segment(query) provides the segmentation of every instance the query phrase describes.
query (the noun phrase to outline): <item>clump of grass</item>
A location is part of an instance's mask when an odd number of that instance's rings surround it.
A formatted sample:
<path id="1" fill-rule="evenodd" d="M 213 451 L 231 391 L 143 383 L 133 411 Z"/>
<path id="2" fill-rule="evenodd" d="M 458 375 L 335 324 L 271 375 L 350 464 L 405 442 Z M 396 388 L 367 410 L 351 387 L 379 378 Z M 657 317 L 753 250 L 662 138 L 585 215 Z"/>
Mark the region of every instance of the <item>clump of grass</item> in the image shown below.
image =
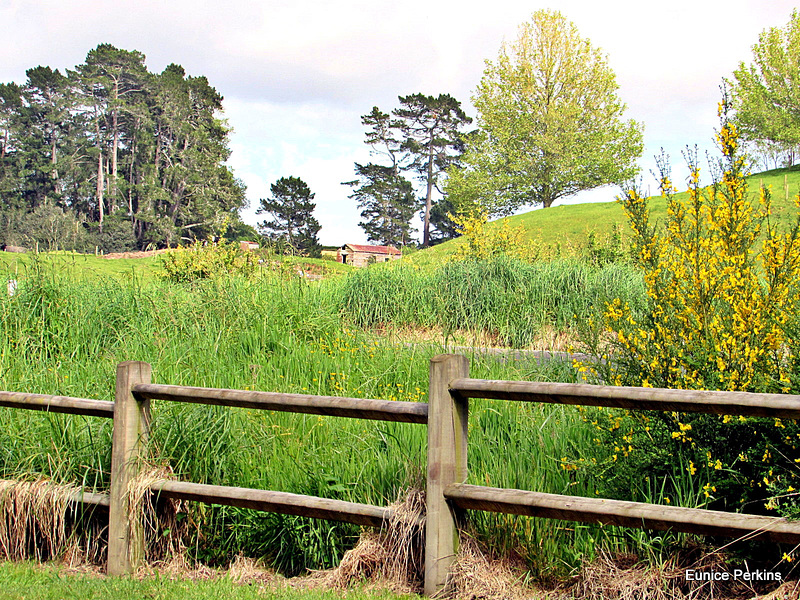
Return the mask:
<path id="1" fill-rule="evenodd" d="M 409 490 L 402 501 L 394 503 L 392 519 L 385 527 L 378 531 L 363 531 L 355 547 L 346 552 L 338 566 L 331 570 L 320 573 L 312 578 L 322 587 L 343 589 L 367 582 L 398 593 L 421 593 L 424 577 L 424 521 L 425 505 L 423 493 L 419 490 Z"/>
<path id="2" fill-rule="evenodd" d="M 445 331 L 445 337 L 457 330 L 485 332 L 496 337 L 502 345 L 520 348 L 530 345 L 540 330 L 546 327 L 564 329 L 582 322 L 604 308 L 605 302 L 617 297 L 625 298 L 634 309 L 644 304 L 644 290 L 642 276 L 628 265 L 614 263 L 596 266 L 575 260 L 530 263 L 501 255 L 487 260 L 450 261 L 434 270 L 422 270 L 412 265 L 392 265 L 358 271 L 339 281 L 338 305 L 343 317 L 358 327 L 373 327 L 387 324 L 424 327 L 439 326 Z"/>
<path id="3" fill-rule="evenodd" d="M 42 478 L 32 480 L 0 480 L 0 557 L 7 560 L 19 560 L 34 559 L 40 561 L 58 559 L 68 552 L 86 557 L 96 557 L 101 554 L 100 542 L 90 534 L 95 532 L 93 527 L 85 528 L 89 520 L 79 519 L 84 507 L 74 502 L 74 498 L 79 495 L 80 490 L 77 486 L 61 484 Z M 81 521 L 80 527 L 73 527 L 77 519 Z"/>

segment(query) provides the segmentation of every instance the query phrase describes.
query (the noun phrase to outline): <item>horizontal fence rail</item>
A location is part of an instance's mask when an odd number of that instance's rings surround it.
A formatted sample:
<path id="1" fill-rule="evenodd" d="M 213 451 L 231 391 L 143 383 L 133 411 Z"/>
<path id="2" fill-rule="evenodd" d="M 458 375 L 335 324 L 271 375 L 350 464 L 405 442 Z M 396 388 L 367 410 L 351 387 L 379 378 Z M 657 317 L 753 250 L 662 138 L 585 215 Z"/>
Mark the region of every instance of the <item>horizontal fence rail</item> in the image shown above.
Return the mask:
<path id="1" fill-rule="evenodd" d="M 263 410 L 291 412 L 308 414 L 423 424 L 428 422 L 428 405 L 424 403 L 327 396 L 206 388 L 150 384 L 138 384 L 131 388 L 135 397 L 150 400 L 154 399 Z"/>
<path id="2" fill-rule="evenodd" d="M 0 406 L 58 413 L 113 418 L 114 412 L 114 402 L 62 396 L 0 391 Z"/>
<path id="3" fill-rule="evenodd" d="M 683 507 L 655 505 L 645 503 L 597 498 L 590 498 L 461 484 L 453 484 L 445 489 L 444 494 L 451 504 L 459 508 L 564 520 L 660 530 L 670 530 L 696 534 L 732 537 L 757 537 L 775 542 L 800 543 L 800 523 L 780 518 Z"/>
<path id="4" fill-rule="evenodd" d="M 69 501 L 109 511 L 108 574 L 130 574 L 142 561 L 145 546 L 141 517 L 130 513 L 128 489 L 147 459 L 151 400 L 159 400 L 428 425 L 425 534 L 425 594 L 434 596 L 447 586 L 449 571 L 458 550 L 458 512 L 468 509 L 575 521 L 743 538 L 759 537 L 776 542 L 800 543 L 800 523 L 772 517 L 596 498 L 588 498 L 466 484 L 467 467 L 469 399 L 476 398 L 591 406 L 623 409 L 800 419 L 800 396 L 619 387 L 573 384 L 470 379 L 468 358 L 456 355 L 439 355 L 430 360 L 429 403 L 422 403 L 152 384 L 150 364 L 132 361 L 118 364 L 114 402 L 50 395 L 0 391 L 0 406 L 109 418 L 113 418 L 111 481 L 109 494 L 74 492 Z M 165 480 L 151 484 L 150 491 L 163 497 L 382 527 L 395 515 L 391 508 L 283 492 Z"/>
<path id="5" fill-rule="evenodd" d="M 374 527 L 382 527 L 392 518 L 393 509 L 357 503 L 282 492 L 164 480 L 153 484 L 149 489 L 163 497 L 246 508 L 269 512 L 345 522 Z"/>
<path id="6" fill-rule="evenodd" d="M 622 409 L 704 413 L 775 418 L 800 419 L 800 396 L 791 395 L 739 392 L 689 390 L 678 390 L 653 388 L 601 386 L 586 384 L 489 380 L 459 378 L 450 382 L 449 389 L 452 394 L 464 398 L 477 398 L 617 408 Z"/>
<path id="7" fill-rule="evenodd" d="M 72 494 L 69 499 L 70 502 L 93 506 L 103 508 L 107 510 L 110 505 L 110 497 L 108 494 L 94 493 L 79 491 Z"/>

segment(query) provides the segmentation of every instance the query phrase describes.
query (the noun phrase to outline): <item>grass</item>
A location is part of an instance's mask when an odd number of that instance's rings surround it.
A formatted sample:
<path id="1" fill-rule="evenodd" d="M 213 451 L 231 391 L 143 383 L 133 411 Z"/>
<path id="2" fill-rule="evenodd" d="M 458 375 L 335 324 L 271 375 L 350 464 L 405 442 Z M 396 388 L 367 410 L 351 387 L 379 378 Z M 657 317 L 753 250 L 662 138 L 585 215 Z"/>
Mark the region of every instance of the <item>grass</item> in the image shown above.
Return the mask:
<path id="1" fill-rule="evenodd" d="M 609 191 L 609 202 L 555 206 L 545 210 L 535 210 L 509 217 L 510 226 L 523 228 L 528 239 L 538 244 L 547 256 L 554 257 L 563 256 L 572 257 L 581 256 L 587 247 L 589 232 L 593 231 L 601 238 L 610 235 L 615 226 L 620 227 L 627 237 L 630 233 L 626 218 L 620 205 L 614 201 L 614 191 Z M 749 191 L 754 198 L 761 184 L 772 187 L 773 214 L 780 221 L 789 222 L 796 213 L 792 198 L 800 192 L 800 165 L 784 169 L 777 169 L 751 175 L 748 179 Z M 414 253 L 404 260 L 425 267 L 435 266 L 445 261 L 463 241 L 455 239 L 422 251 Z M 666 217 L 666 201 L 658 196 L 650 197 L 651 215 L 654 220 L 663 222 Z M 676 196 L 684 197 L 685 193 Z"/>
<path id="2" fill-rule="evenodd" d="M 128 279 L 135 277 L 141 280 L 149 280 L 155 278 L 160 265 L 158 257 L 137 258 L 107 259 L 101 256 L 68 252 L 40 253 L 16 253 L 0 252 L 0 277 L 19 279 L 24 278 L 41 266 L 54 270 L 71 279 Z"/>
<path id="3" fill-rule="evenodd" d="M 46 267 L 23 281 L 14 297 L 0 296 L 0 389 L 112 400 L 115 364 L 128 359 L 151 362 L 157 383 L 423 401 L 427 395 L 428 359 L 442 350 L 435 345 L 400 348 L 354 326 L 335 307 L 338 279 L 327 286 L 268 275 L 250 280 L 232 278 L 179 285 L 161 281 L 73 279 Z M 425 463 L 426 431 L 420 426 L 154 402 L 153 437 L 161 463 L 169 466 L 179 478 L 197 482 L 277 490 L 382 505 L 395 501 L 407 487 L 420 485 Z M 470 469 L 477 484 L 488 477 L 492 484 L 555 492 L 591 493 L 591 481 L 577 481 L 557 465 L 562 457 L 589 450 L 572 409 L 476 401 L 470 424 L 476 440 L 471 449 Z M 289 575 L 336 564 L 360 533 L 355 526 L 225 507 L 196 505 L 181 516 L 191 527 L 184 538 L 191 557 L 211 565 L 225 564 L 240 552 L 260 557 Z M 4 410 L 0 412 L 0 477 L 30 477 L 39 474 L 98 490 L 107 489 L 110 458 L 110 423 L 99 419 Z M 575 547 L 584 556 L 594 552 L 593 538 L 551 522 L 496 521 L 476 519 L 481 537 L 525 549 L 533 568 L 547 572 L 576 566 Z M 571 366 L 562 363 L 500 362 L 473 356 L 472 376 L 490 379 L 576 380 Z M 513 444 L 519 451 L 500 453 Z"/>
<path id="4" fill-rule="evenodd" d="M 151 281 L 158 279 L 163 269 L 160 255 L 135 258 L 114 258 L 69 252 L 31 253 L 16 253 L 0 252 L 0 279 L 19 279 L 27 277 L 42 267 L 55 272 L 69 279 L 87 279 L 96 281 L 101 279 Z M 271 270 L 264 266 L 258 271 L 262 274 L 271 275 L 273 270 L 289 276 L 295 276 L 301 271 L 308 274 L 330 277 L 350 272 L 354 267 L 329 260 L 287 256 L 278 256 L 262 252 L 266 264 L 272 265 Z"/>
<path id="5" fill-rule="evenodd" d="M 642 283 L 627 267 L 588 267 L 572 259 L 533 265 L 453 263 L 435 272 L 405 264 L 380 266 L 314 284 L 268 271 L 251 280 L 232 277 L 178 285 L 150 277 L 73 276 L 70 270 L 35 260 L 12 298 L 0 293 L 0 389 L 112 399 L 114 366 L 125 359 L 151 362 L 156 383 L 426 401 L 429 358 L 441 351 L 441 344 L 403 348 L 375 336 L 370 329 L 382 323 L 443 324 L 443 332 L 462 326 L 494 331 L 506 344 L 525 345 L 527 332 L 539 327 L 566 328 L 590 317 L 591 307 L 619 291 L 636 303 Z M 183 480 L 285 491 L 383 505 L 396 501 L 406 487 L 420 486 L 425 463 L 425 429 L 419 426 L 155 402 L 153 438 L 160 460 Z M 572 407 L 475 400 L 470 406 L 470 483 L 593 497 L 598 486 L 591 473 L 567 467 L 593 458 L 598 451 L 590 430 Z M 181 513 L 189 557 L 210 565 L 225 565 L 240 553 L 260 558 L 288 575 L 335 565 L 361 532 L 354 526 L 217 506 L 194 505 Z M 107 489 L 110 458 L 110 423 L 91 418 L 29 413 L 5 409 L 0 412 L 0 477 L 30 477 L 39 474 L 98 490 Z M 658 553 L 667 539 L 606 528 L 475 512 L 470 516 L 473 535 L 500 553 L 508 551 L 524 558 L 536 578 L 563 575 L 604 549 L 640 548 Z M 542 365 L 533 360 L 503 363 L 474 354 L 471 358 L 471 376 L 488 379 L 577 381 L 571 365 L 555 361 Z"/>
<path id="6" fill-rule="evenodd" d="M 217 598 L 227 600 L 324 600 L 346 598 L 353 600 L 403 600 L 417 597 L 409 595 L 400 595 L 382 591 L 350 590 L 346 592 L 334 590 L 312 590 L 294 589 L 278 583 L 245 582 L 239 583 L 226 575 L 212 578 L 184 578 L 159 575 L 141 578 L 123 578 L 74 573 L 52 565 L 43 566 L 24 562 L 5 562 L 0 565 L 0 600 L 140 600 L 144 598 L 155 600 L 208 600 Z"/>
<path id="7" fill-rule="evenodd" d="M 612 298 L 619 297 L 635 308 L 641 304 L 644 297 L 643 279 L 634 268 L 621 265 L 594 267 L 573 259 L 528 264 L 514 259 L 500 257 L 491 261 L 450 261 L 437 270 L 419 269 L 413 265 L 395 264 L 359 271 L 338 282 L 340 289 L 336 296 L 341 310 L 357 327 L 374 327 L 390 323 L 394 326 L 440 327 L 447 342 L 454 331 L 463 330 L 487 334 L 499 345 L 521 348 L 531 345 L 539 333 L 549 326 L 557 330 L 573 328 L 590 318 Z"/>

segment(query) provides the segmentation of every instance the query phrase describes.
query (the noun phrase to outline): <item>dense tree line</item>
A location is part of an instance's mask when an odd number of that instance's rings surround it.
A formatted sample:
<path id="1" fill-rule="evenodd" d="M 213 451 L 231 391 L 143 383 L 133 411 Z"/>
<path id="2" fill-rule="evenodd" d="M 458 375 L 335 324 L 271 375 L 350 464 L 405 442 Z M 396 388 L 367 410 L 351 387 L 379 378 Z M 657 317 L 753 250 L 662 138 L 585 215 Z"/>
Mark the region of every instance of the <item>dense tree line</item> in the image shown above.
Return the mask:
<path id="1" fill-rule="evenodd" d="M 245 205 L 244 186 L 224 163 L 228 157 L 228 127 L 218 116 L 222 109 L 222 97 L 203 76 L 187 76 L 182 66 L 171 64 L 158 74 L 147 71 L 144 54 L 103 44 L 89 52 L 84 63 L 63 73 L 42 65 L 28 70 L 25 84 L 0 84 L 0 242 L 11 244 L 37 243 L 78 248 L 97 245 L 114 250 L 173 245 L 183 238 L 201 238 L 220 234 L 240 224 L 238 210 Z"/>

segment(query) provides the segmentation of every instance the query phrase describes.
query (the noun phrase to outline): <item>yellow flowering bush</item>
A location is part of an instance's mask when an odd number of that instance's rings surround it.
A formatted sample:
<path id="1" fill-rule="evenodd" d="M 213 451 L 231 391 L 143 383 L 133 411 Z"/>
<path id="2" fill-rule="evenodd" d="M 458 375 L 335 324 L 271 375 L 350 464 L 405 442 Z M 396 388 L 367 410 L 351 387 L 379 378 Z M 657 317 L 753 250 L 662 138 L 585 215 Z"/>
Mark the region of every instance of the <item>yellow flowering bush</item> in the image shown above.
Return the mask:
<path id="1" fill-rule="evenodd" d="M 162 277 L 175 282 L 183 283 L 231 274 L 251 275 L 255 273 L 258 267 L 258 256 L 250 251 L 243 251 L 233 242 L 227 242 L 223 241 L 205 244 L 196 240 L 193 245 L 169 251 L 162 256 Z"/>
<path id="2" fill-rule="evenodd" d="M 771 218 L 770 190 L 762 187 L 755 195 L 748 192 L 744 159 L 739 152 L 737 129 L 729 119 L 727 98 L 719 107 L 721 126 L 716 139 L 722 154 L 712 186 L 702 187 L 696 153 L 687 155 L 690 173 L 687 193 L 677 195 L 665 158 L 658 161 L 661 192 L 667 203 L 667 218 L 661 227 L 651 222 L 647 200 L 635 189 L 627 189 L 620 198 L 633 232 L 634 258 L 644 273 L 648 308 L 636 312 L 619 299 L 606 304 L 600 334 L 590 346 L 597 355 L 607 355 L 607 361 L 588 367 L 609 383 L 628 386 L 788 393 L 798 391 L 798 309 L 800 302 L 800 211 L 789 229 L 780 229 Z M 606 447 L 626 448 L 613 454 L 615 469 L 608 479 L 608 492 L 621 494 L 638 487 L 644 496 L 670 498 L 682 494 L 692 504 L 714 502 L 716 507 L 794 514 L 800 469 L 800 426 L 779 420 L 671 413 L 625 414 L 622 423 L 612 430 L 611 413 L 596 415 L 586 412 L 586 419 L 595 426 Z M 657 494 L 641 487 L 641 472 L 646 471 L 663 486 Z M 794 202 L 800 209 L 800 195 Z"/>
<path id="3" fill-rule="evenodd" d="M 490 260 L 500 255 L 504 255 L 532 263 L 538 256 L 539 252 L 533 243 L 525 238 L 525 229 L 521 226 L 513 227 L 506 217 L 497 223 L 489 225 L 487 213 L 480 208 L 475 214 L 457 215 L 452 217 L 464 239 L 464 243 L 456 249 L 455 258 L 459 260 L 471 259 L 476 260 Z"/>

